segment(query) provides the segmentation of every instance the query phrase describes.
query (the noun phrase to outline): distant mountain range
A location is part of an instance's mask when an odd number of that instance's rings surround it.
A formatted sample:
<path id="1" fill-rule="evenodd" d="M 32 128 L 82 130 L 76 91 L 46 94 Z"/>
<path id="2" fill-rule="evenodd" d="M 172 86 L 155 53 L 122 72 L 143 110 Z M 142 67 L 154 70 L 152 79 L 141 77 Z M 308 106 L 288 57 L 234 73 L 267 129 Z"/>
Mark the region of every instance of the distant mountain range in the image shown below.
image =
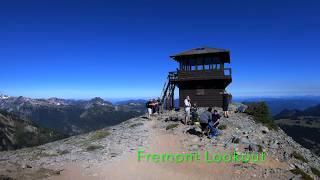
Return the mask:
<path id="1" fill-rule="evenodd" d="M 136 104 L 144 104 L 148 101 L 144 99 L 135 99 L 137 100 L 132 100 L 118 101 L 113 104 L 117 105 L 121 105 Z"/>
<path id="2" fill-rule="evenodd" d="M 278 114 L 282 111 L 286 109 L 289 110 L 297 109 L 298 110 L 303 110 L 309 107 L 314 106 L 320 104 L 320 97 L 318 96 L 308 96 L 302 97 L 304 96 L 298 97 L 283 97 L 275 98 L 267 97 L 247 98 L 234 98 L 233 101 L 236 102 L 259 102 L 263 101 L 267 103 L 268 106 L 270 111 L 273 116 Z"/>
<path id="3" fill-rule="evenodd" d="M 276 119 L 296 119 L 302 116 L 315 116 L 320 117 L 320 104 L 318 104 L 318 105 L 307 108 L 305 110 L 291 109 L 285 109 L 280 112 L 280 113 L 273 117 Z"/>
<path id="4" fill-rule="evenodd" d="M 113 103 L 98 97 L 88 100 L 80 100 L 53 98 L 45 99 L 36 99 L 24 97 L 12 97 L 4 95 L 0 95 L 0 110 L 4 113 L 3 117 L 15 117 L 10 119 L 20 119 L 16 122 L 30 123 L 24 127 L 34 126 L 38 128 L 51 129 L 61 137 L 65 134 L 67 136 L 79 134 L 118 124 L 131 118 L 141 115 L 145 112 L 145 106 L 146 100 L 142 99 L 120 101 Z M 297 97 L 293 98 L 260 98 L 238 99 L 233 99 L 234 102 L 252 102 L 263 101 L 267 103 L 278 125 L 297 141 L 306 147 L 311 149 L 318 154 L 320 153 L 320 144 L 318 136 L 320 132 L 320 102 L 320 98 L 316 97 Z M 30 146 L 28 145 L 15 145 L 9 137 L 13 137 L 14 133 L 19 131 L 14 130 L 10 136 L 6 136 L 9 132 L 0 132 L 3 139 L 2 142 L 6 142 L 9 148 L 18 148 L 22 146 Z M 56 136 L 45 140 L 48 141 L 54 140 Z M 177 107 L 178 105 L 178 100 L 174 100 Z M 1 124 L 0 128 L 8 126 Z M 38 142 L 45 142 L 42 139 Z M 1 148 L 5 149 L 3 144 Z"/>
<path id="5" fill-rule="evenodd" d="M 23 120 L 13 114 L 4 111 L 0 111 L 0 151 L 5 150 L 11 150 L 24 147 L 34 146 L 46 143 L 67 137 L 67 136 L 50 129 L 40 127 L 32 122 Z"/>
<path id="6" fill-rule="evenodd" d="M 0 98 L 0 109 L 7 111 L 16 115 L 22 119 L 33 122 L 43 127 L 55 129 L 55 130 L 64 134 L 71 135 L 79 134 L 106 127 L 107 126 L 114 125 L 136 116 L 143 114 L 145 110 L 145 104 L 137 102 L 135 103 L 128 102 L 128 103 L 123 102 L 115 105 L 98 97 L 88 100 L 74 100 L 54 98 L 44 99 L 35 99 L 19 96 L 21 97 L 11 97 L 2 95 Z"/>

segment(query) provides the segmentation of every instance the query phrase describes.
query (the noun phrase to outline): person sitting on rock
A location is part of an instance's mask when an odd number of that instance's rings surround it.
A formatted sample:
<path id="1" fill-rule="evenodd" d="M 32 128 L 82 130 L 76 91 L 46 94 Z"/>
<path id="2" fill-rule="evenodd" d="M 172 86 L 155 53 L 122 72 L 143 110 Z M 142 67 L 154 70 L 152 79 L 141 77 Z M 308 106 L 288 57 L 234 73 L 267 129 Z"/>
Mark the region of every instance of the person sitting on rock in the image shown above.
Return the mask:
<path id="1" fill-rule="evenodd" d="M 217 136 L 221 134 L 219 130 L 215 127 L 219 124 L 220 115 L 217 113 L 216 109 L 215 111 L 212 115 L 212 108 L 210 107 L 209 106 L 208 110 L 203 112 L 200 116 L 200 124 L 203 131 L 208 131 L 208 137 L 211 138 L 215 136 Z M 215 118 L 214 121 L 213 123 L 213 118 Z"/>
<path id="2" fill-rule="evenodd" d="M 209 138 L 213 138 L 214 136 L 218 136 L 222 133 L 215 127 L 214 128 L 214 124 L 212 121 L 208 123 L 208 127 L 209 131 L 208 136 Z"/>
<path id="3" fill-rule="evenodd" d="M 208 123 L 212 121 L 212 109 L 210 106 L 207 110 L 202 113 L 201 114 L 199 120 L 200 118 L 200 122 L 201 128 L 203 131 L 206 131 L 208 126 Z"/>
<path id="4" fill-rule="evenodd" d="M 213 127 L 215 127 L 215 128 L 219 125 L 219 121 L 221 117 L 218 113 L 217 109 L 216 111 L 215 109 L 212 115 L 212 119 Z"/>
<path id="5" fill-rule="evenodd" d="M 218 113 L 217 110 L 214 110 L 214 113 L 212 115 L 212 122 L 211 120 L 208 124 L 209 133 L 208 137 L 211 138 L 215 136 L 217 136 L 221 134 L 221 133 L 217 128 L 218 124 L 219 126 L 219 121 L 221 117 Z"/>

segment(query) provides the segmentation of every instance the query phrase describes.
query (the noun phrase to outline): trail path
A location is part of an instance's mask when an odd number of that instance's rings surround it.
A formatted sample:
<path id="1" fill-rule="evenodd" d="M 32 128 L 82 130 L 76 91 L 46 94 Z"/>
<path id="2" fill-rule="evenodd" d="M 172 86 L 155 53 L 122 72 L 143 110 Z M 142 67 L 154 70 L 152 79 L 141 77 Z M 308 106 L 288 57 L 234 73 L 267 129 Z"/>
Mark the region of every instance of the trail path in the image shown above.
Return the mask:
<path id="1" fill-rule="evenodd" d="M 256 178 L 254 174 L 255 169 L 251 168 L 248 172 L 249 169 L 241 170 L 233 163 L 205 163 L 203 159 L 199 162 L 192 162 L 194 163 L 187 162 L 178 164 L 170 162 L 162 163 L 156 163 L 143 161 L 139 162 L 137 160 L 137 151 L 112 163 L 108 162 L 103 163 L 96 167 L 91 167 L 89 173 L 83 174 L 84 170 L 79 164 L 68 164 L 60 176 L 53 176 L 52 179 L 59 180 L 64 180 L 75 179 L 79 180 L 86 179 L 140 179 L 156 179 L 160 180 L 177 179 L 240 179 L 244 178 L 249 179 L 254 179 Z M 154 128 L 161 122 L 154 120 L 153 121 L 149 121 L 147 125 L 151 131 L 151 135 L 149 138 L 149 145 L 146 145 L 145 150 L 146 152 L 159 153 L 182 153 L 186 152 L 186 148 L 183 142 L 188 138 L 182 133 L 175 134 L 169 133 L 158 128 Z M 284 166 L 282 164 L 273 162 L 273 161 L 268 160 L 263 164 L 259 165 L 257 169 L 269 166 L 278 167 Z M 217 152 L 222 152 L 223 149 L 218 148 L 210 151 Z"/>

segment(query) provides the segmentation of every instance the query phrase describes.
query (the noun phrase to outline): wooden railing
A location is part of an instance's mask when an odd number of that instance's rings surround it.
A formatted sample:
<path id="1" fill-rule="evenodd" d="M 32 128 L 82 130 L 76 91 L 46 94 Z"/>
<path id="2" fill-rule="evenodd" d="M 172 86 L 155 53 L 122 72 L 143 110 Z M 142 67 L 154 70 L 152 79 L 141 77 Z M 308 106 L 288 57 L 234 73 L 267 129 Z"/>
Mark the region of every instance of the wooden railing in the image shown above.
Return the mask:
<path id="1" fill-rule="evenodd" d="M 168 79 L 169 77 L 169 81 L 173 82 L 178 80 L 178 73 L 175 71 L 171 72 L 169 72 Z"/>
<path id="2" fill-rule="evenodd" d="M 225 77 L 226 76 L 230 76 L 231 78 L 232 72 L 231 68 L 224 68 L 223 70 L 224 72 Z"/>
<path id="3" fill-rule="evenodd" d="M 231 79 L 231 75 L 232 73 L 231 68 L 224 68 L 224 69 L 198 70 L 187 71 L 183 71 L 179 70 L 177 74 L 178 74 L 178 79 L 179 81 L 190 80 L 201 80 L 220 79 Z"/>

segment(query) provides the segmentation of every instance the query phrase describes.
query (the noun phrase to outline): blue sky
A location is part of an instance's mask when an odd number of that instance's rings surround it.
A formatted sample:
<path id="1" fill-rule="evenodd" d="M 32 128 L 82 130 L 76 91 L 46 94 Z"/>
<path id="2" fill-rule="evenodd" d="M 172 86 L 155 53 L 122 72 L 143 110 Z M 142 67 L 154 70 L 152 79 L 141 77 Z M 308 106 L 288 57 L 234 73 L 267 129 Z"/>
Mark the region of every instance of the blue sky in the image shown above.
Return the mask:
<path id="1" fill-rule="evenodd" d="M 36 1 L 13 0 L 0 2 L 0 92 L 16 96 L 45 97 L 86 98 L 98 96 L 109 98 L 146 97 L 159 96 L 168 72 L 176 69 L 177 64 L 169 58 L 169 55 L 188 49 L 205 45 L 210 47 L 225 48 L 231 51 L 231 66 L 233 70 L 233 81 L 228 89 L 236 96 L 263 96 L 320 95 L 319 67 L 320 37 L 320 2 L 305 0 L 297 1 L 253 0 L 195 1 L 139 0 L 135 1 L 69 0 L 42 0 Z"/>

